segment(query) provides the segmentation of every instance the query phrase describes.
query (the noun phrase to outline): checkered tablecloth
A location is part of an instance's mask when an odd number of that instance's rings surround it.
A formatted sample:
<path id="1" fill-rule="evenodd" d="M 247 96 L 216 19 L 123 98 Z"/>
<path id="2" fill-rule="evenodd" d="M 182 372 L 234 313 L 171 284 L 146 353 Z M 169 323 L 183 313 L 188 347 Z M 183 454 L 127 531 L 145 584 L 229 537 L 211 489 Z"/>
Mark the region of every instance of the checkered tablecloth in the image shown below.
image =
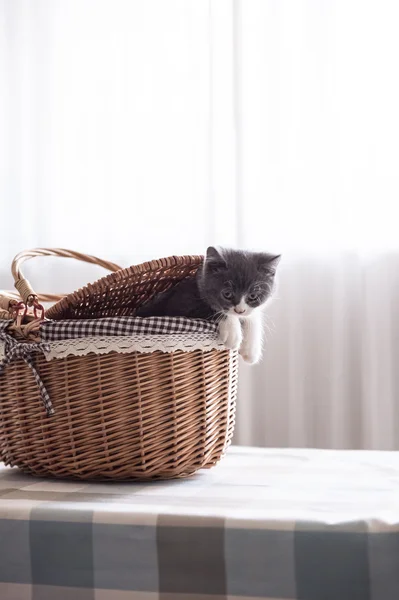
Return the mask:
<path id="1" fill-rule="evenodd" d="M 219 466 L 210 471 L 203 471 L 189 480 L 138 484 L 93 484 L 36 479 L 7 468 L 0 468 L 0 600 L 314 600 L 396 600 L 399 596 L 399 453 L 375 452 L 250 450 L 233 448 Z"/>
<path id="2" fill-rule="evenodd" d="M 41 326 L 41 338 L 43 342 L 52 342 L 64 339 L 94 337 L 144 335 L 166 335 L 171 336 L 179 334 L 215 334 L 217 330 L 217 323 L 213 321 L 208 321 L 201 319 L 191 319 L 184 317 L 165 317 L 111 317 L 87 320 L 44 321 Z"/>

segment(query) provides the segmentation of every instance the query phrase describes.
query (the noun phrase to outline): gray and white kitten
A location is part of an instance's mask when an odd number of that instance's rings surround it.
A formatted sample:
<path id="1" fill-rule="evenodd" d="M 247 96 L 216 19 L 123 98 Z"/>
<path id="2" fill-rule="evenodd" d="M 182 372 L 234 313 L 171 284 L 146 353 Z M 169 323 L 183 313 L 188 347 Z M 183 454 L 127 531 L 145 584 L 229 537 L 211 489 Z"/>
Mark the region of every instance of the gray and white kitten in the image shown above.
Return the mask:
<path id="1" fill-rule="evenodd" d="M 203 267 L 199 269 L 195 277 L 185 279 L 175 286 L 152 299 L 138 310 L 137 316 L 184 316 L 194 318 L 210 319 L 219 318 L 219 333 L 222 341 L 230 349 L 240 349 L 240 353 L 246 362 L 255 363 L 261 358 L 262 336 L 261 309 L 273 293 L 276 269 L 281 257 L 265 253 L 259 253 L 210 247 L 207 252 Z"/>

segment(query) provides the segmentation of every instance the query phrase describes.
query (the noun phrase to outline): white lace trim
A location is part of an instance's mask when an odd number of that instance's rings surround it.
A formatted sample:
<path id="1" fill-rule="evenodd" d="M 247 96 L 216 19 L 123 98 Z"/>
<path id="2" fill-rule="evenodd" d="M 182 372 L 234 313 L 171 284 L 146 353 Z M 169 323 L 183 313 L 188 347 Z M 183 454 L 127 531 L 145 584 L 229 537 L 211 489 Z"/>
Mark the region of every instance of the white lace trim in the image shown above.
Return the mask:
<path id="1" fill-rule="evenodd" d="M 148 353 L 158 351 L 170 353 L 178 350 L 188 352 L 195 350 L 209 351 L 213 349 L 224 350 L 225 346 L 221 342 L 216 335 L 211 335 L 207 333 L 195 333 L 197 334 L 151 335 L 141 335 L 106 337 L 89 337 L 63 340 L 47 343 L 50 350 L 45 355 L 48 361 L 58 358 L 64 358 L 71 355 L 82 356 L 92 353 L 99 355 L 114 352 L 125 354 L 135 352 Z M 5 357 L 5 343 L 0 340 L 0 363 Z"/>
<path id="2" fill-rule="evenodd" d="M 197 350 L 208 351 L 213 349 L 222 350 L 226 348 L 221 342 L 216 335 L 212 337 L 208 334 L 199 333 L 197 334 L 153 335 L 142 336 L 142 335 L 107 337 L 91 337 L 63 340 L 49 343 L 50 350 L 46 355 L 47 360 L 49 361 L 55 358 L 64 358 L 71 355 L 78 356 L 84 356 L 91 353 L 99 355 L 113 352 L 122 353 L 130 353 L 134 352 L 149 353 L 156 351 L 169 353 L 179 350 L 186 352 Z"/>

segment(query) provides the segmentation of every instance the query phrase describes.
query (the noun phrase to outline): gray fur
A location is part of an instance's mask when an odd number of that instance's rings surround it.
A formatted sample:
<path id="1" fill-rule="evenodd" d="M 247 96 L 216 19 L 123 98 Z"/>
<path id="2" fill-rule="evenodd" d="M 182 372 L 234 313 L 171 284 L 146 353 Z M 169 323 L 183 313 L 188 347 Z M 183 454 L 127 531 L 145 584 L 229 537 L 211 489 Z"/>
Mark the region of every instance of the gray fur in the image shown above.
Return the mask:
<path id="1" fill-rule="evenodd" d="M 250 308 L 256 308 L 265 303 L 273 292 L 275 275 L 280 256 L 263 253 L 255 253 L 246 251 L 225 249 L 209 247 L 203 267 L 199 270 L 195 278 L 187 278 L 167 291 L 157 296 L 138 309 L 137 316 L 184 316 L 194 318 L 210 319 L 225 314 L 244 299 Z"/>

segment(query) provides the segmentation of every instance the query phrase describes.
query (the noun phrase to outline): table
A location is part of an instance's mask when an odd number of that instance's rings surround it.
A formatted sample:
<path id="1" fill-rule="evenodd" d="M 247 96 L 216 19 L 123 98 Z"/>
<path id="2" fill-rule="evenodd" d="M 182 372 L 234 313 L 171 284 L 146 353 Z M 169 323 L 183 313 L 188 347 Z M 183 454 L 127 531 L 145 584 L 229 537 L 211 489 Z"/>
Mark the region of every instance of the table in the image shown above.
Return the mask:
<path id="1" fill-rule="evenodd" d="M 0 600 L 6 600 L 316 600 L 393 600 L 399 598 L 399 454 L 391 452 L 294 450 L 231 448 L 220 465 L 186 480 L 149 483 L 88 483 L 34 478 L 0 466 Z"/>

